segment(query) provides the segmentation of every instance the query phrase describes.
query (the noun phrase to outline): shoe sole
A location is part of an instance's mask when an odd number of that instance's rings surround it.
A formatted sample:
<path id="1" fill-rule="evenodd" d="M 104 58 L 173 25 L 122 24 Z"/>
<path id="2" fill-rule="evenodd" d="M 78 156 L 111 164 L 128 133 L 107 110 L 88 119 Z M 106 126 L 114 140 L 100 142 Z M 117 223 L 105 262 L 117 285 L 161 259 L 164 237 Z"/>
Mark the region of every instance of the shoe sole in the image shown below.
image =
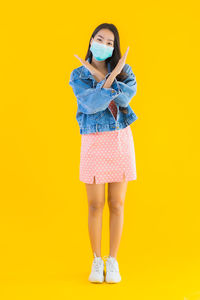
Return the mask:
<path id="1" fill-rule="evenodd" d="M 106 281 L 105 279 L 105 282 L 111 284 L 118 283 L 122 280 L 118 281 Z"/>
<path id="2" fill-rule="evenodd" d="M 103 272 L 103 276 L 102 281 L 98 280 L 93 280 L 87 279 L 90 281 L 88 282 L 95 283 L 103 283 L 104 282 L 105 274 L 105 269 Z"/>
<path id="3" fill-rule="evenodd" d="M 121 281 L 122 280 L 116 281 L 109 281 L 105 280 L 106 283 L 117 283 Z"/>
<path id="4" fill-rule="evenodd" d="M 106 279 L 106 276 L 105 278 L 105 282 L 108 283 L 117 283 L 121 282 L 121 277 L 120 280 L 116 281 L 110 280 L 110 281 Z"/>

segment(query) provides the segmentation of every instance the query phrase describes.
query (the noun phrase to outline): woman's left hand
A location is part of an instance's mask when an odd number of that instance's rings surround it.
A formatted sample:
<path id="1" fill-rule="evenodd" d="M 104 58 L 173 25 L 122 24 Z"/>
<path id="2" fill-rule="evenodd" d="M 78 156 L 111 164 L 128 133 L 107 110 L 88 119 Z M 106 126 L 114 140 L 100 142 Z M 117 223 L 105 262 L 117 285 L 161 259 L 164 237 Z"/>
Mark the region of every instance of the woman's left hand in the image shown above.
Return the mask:
<path id="1" fill-rule="evenodd" d="M 118 75 L 122 70 L 125 64 L 126 60 L 129 50 L 129 45 L 125 53 L 119 60 L 117 64 L 114 69 L 114 72 Z"/>

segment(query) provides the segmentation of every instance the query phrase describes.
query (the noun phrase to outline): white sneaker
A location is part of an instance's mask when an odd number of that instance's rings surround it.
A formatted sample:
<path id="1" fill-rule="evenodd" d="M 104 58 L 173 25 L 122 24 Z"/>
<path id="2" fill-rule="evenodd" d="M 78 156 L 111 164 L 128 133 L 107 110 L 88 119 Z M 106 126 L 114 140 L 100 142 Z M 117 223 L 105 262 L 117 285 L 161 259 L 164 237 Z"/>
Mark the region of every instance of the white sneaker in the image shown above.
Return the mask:
<path id="1" fill-rule="evenodd" d="M 108 283 L 116 283 L 121 281 L 121 276 L 119 270 L 119 266 L 117 261 L 115 257 L 111 257 L 110 255 L 108 256 L 104 256 L 104 258 L 107 258 L 106 263 L 106 276 L 105 281 Z"/>
<path id="2" fill-rule="evenodd" d="M 91 272 L 88 279 L 91 282 L 102 283 L 104 280 L 104 262 L 102 258 L 96 256 L 96 253 L 94 253 L 94 257 L 91 269 Z"/>

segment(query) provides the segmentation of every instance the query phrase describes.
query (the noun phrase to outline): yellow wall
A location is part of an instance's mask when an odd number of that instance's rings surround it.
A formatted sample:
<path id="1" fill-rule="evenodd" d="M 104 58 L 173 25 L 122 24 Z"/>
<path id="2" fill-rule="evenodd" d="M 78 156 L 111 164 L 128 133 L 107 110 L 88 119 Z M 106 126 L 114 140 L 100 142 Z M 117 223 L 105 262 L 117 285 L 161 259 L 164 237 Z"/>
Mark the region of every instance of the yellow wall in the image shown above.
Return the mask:
<path id="1" fill-rule="evenodd" d="M 113 297 L 120 300 L 127 293 L 127 299 L 170 299 L 195 300 L 200 299 L 200 278 L 199 273 L 200 261 L 199 184 L 200 154 L 199 141 L 199 69 L 199 18 L 198 1 L 154 1 L 117 2 L 111 1 L 69 1 L 33 1 L 13 1 L 5 3 L 1 10 L 1 47 L 0 166 L 0 299 L 65 299 L 70 296 L 79 298 L 85 296 L 89 299 Z M 71 71 L 82 64 L 73 54 L 85 58 L 90 36 L 95 27 L 104 22 L 114 23 L 119 30 L 122 54 L 130 47 L 127 59 L 136 76 L 138 87 L 137 95 L 129 103 L 139 118 L 131 126 L 135 143 L 137 180 L 129 182 L 125 203 L 124 227 L 118 257 L 122 280 L 119 285 L 91 285 L 87 279 L 90 271 L 92 260 L 87 221 L 88 210 L 85 186 L 79 179 L 80 134 L 75 116 L 77 107 L 75 95 L 68 84 Z M 106 201 L 103 218 L 102 255 L 107 255 L 109 250 L 109 213 Z"/>

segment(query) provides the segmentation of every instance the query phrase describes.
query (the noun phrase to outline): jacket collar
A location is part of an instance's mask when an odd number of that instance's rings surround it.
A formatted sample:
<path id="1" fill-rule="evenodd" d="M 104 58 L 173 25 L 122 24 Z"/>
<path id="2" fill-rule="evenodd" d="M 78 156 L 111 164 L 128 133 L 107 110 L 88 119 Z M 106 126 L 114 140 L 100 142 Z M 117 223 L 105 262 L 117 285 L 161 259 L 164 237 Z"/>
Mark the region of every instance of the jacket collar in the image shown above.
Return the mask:
<path id="1" fill-rule="evenodd" d="M 94 80 L 94 77 L 93 76 L 87 68 L 83 65 L 83 67 L 80 73 L 79 77 L 85 79 L 86 79 L 90 78 Z M 108 73 L 110 73 L 111 69 L 110 62 L 108 62 Z M 85 61 L 87 61 L 91 62 L 91 59 L 89 58 Z"/>

